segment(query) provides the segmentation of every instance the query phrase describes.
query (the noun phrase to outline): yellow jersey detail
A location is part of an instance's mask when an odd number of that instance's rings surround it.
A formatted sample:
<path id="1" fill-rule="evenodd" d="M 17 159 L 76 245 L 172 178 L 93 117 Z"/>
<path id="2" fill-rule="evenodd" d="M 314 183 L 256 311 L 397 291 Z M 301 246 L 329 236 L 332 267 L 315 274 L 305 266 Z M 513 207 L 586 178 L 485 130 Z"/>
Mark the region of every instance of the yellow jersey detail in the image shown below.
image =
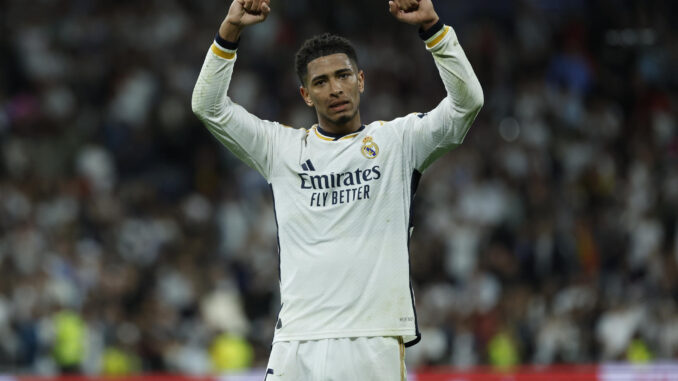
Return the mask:
<path id="1" fill-rule="evenodd" d="M 426 44 L 428 48 L 432 48 L 438 44 L 445 37 L 449 31 L 450 27 L 449 26 L 445 26 L 440 34 L 431 41 L 430 42 Z"/>
<path id="2" fill-rule="evenodd" d="M 234 53 L 236 52 L 227 52 L 217 47 L 215 43 L 213 43 L 211 47 L 211 51 L 216 55 L 222 58 L 230 60 L 234 58 L 236 54 Z"/>
<path id="3" fill-rule="evenodd" d="M 355 138 L 359 133 L 360 132 L 356 132 L 342 137 L 337 140 L 343 140 Z"/>
<path id="4" fill-rule="evenodd" d="M 359 133 L 359 132 L 352 133 L 348 135 L 346 135 L 340 138 L 336 139 L 322 135 L 317 129 L 317 125 L 313 125 L 313 131 L 314 129 L 316 135 L 320 138 L 327 141 L 335 141 L 351 139 L 356 137 Z"/>
<path id="5" fill-rule="evenodd" d="M 326 137 L 321 134 L 320 133 L 317 129 L 317 128 L 314 127 L 314 131 L 317 137 L 318 137 L 323 140 L 329 141 L 333 141 L 333 139 L 331 138 Z"/>

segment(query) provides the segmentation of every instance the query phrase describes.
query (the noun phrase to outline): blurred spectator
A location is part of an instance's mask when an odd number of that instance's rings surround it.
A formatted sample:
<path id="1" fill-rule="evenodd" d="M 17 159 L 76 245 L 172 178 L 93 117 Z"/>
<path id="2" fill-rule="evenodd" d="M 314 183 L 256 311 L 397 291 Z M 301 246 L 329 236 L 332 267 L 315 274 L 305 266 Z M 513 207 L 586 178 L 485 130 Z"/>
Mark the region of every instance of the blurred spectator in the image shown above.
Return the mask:
<path id="1" fill-rule="evenodd" d="M 252 365 L 253 350 L 248 342 L 240 337 L 223 334 L 216 337 L 210 348 L 210 354 L 212 365 L 214 371 L 220 373 L 234 372 L 246 370 Z"/>
<path id="2" fill-rule="evenodd" d="M 86 341 L 86 327 L 80 316 L 70 311 L 62 311 L 55 316 L 53 320 L 54 326 L 54 336 L 53 351 L 55 360 L 59 367 L 62 373 L 72 373 L 79 372 L 85 356 L 86 349 L 85 345 Z"/>

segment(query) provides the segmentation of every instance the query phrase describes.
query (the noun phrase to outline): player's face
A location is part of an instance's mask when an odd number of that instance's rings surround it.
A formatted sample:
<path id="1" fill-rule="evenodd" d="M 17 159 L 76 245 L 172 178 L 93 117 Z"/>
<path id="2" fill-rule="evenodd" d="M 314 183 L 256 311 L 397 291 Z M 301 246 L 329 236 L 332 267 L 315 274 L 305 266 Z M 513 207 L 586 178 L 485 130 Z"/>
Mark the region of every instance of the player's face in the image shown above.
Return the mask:
<path id="1" fill-rule="evenodd" d="M 333 129 L 338 132 L 346 130 L 351 131 L 360 127 L 360 119 L 358 115 L 360 99 L 360 95 L 364 89 L 364 73 L 358 69 L 345 53 L 337 53 L 331 55 L 320 57 L 308 63 L 308 72 L 305 84 L 300 90 L 307 105 L 315 107 L 321 126 L 327 128 Z"/>

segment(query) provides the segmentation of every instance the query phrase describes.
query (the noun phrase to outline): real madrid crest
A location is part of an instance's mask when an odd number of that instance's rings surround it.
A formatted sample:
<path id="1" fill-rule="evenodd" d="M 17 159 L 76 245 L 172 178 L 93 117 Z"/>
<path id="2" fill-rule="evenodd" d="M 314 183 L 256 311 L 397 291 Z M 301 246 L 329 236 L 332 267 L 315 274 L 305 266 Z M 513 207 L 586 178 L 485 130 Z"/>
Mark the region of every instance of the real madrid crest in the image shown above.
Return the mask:
<path id="1" fill-rule="evenodd" d="M 368 136 L 363 139 L 363 144 L 361 148 L 361 151 L 364 156 L 369 159 L 373 159 L 376 158 L 379 152 L 379 148 L 377 144 L 374 142 L 372 137 Z"/>

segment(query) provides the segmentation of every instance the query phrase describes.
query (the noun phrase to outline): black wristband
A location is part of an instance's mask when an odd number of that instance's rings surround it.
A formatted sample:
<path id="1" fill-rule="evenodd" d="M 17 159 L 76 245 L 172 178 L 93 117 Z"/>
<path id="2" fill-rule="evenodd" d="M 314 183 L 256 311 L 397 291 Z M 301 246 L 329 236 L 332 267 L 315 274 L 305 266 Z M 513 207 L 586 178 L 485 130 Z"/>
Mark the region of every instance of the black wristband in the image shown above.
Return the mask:
<path id="1" fill-rule="evenodd" d="M 444 23 L 439 19 L 436 23 L 427 30 L 424 31 L 420 26 L 419 31 L 419 35 L 421 39 L 425 41 L 429 39 L 437 33 L 444 27 Z"/>
<path id="2" fill-rule="evenodd" d="M 215 37 L 215 42 L 220 46 L 226 49 L 231 50 L 237 50 L 239 42 L 240 42 L 240 38 L 235 42 L 228 41 L 224 39 L 217 33 Z"/>

